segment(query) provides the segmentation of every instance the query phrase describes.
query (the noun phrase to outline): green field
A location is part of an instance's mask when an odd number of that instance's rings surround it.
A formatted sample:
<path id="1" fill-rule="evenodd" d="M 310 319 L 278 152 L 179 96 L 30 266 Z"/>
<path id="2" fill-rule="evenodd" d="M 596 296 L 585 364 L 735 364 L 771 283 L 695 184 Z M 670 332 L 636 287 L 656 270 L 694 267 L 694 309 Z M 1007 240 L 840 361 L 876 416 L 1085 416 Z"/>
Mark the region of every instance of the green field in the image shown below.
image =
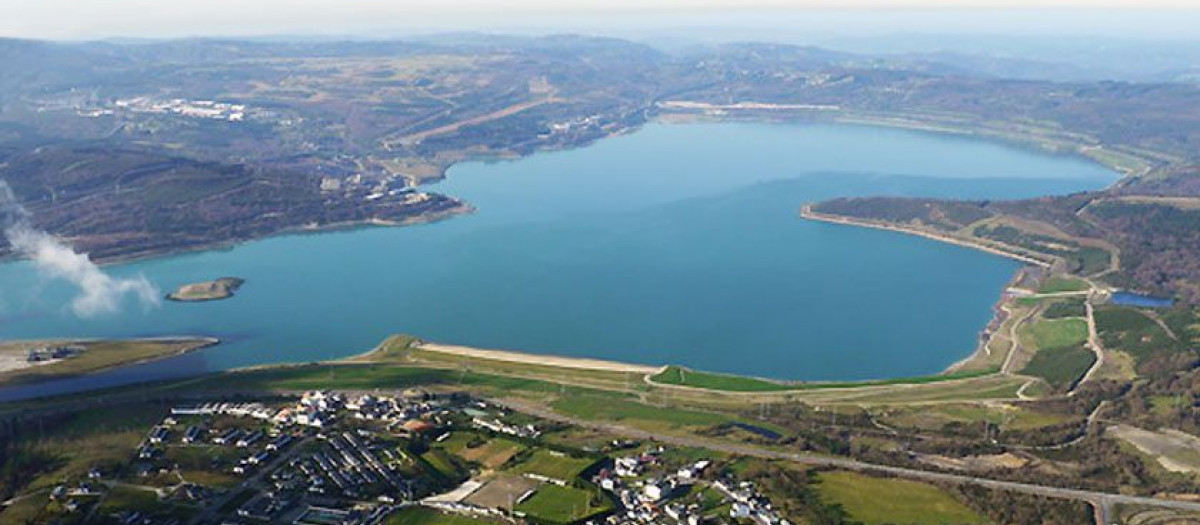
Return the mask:
<path id="1" fill-rule="evenodd" d="M 412 366 L 347 362 L 343 364 L 314 364 L 216 374 L 195 380 L 180 382 L 173 389 L 188 391 L 224 391 L 228 390 L 283 391 L 300 391 L 331 388 L 350 389 L 403 388 L 418 386 L 447 385 L 493 388 L 505 391 L 532 391 L 537 392 L 552 391 L 555 386 L 542 381 L 441 369 L 435 369 Z"/>
<path id="2" fill-rule="evenodd" d="M 1044 348 L 1039 350 L 1021 371 L 1024 374 L 1042 378 L 1057 388 L 1068 388 L 1074 385 L 1096 361 L 1095 354 L 1081 345 L 1072 345 L 1052 348 Z"/>
<path id="3" fill-rule="evenodd" d="M 458 454 L 463 450 L 475 445 L 486 443 L 487 438 L 475 432 L 463 431 L 454 431 L 447 437 L 436 442 L 435 446 L 453 454 Z"/>
<path id="4" fill-rule="evenodd" d="M 385 525 L 494 525 L 502 522 L 456 514 L 443 513 L 431 508 L 417 506 L 402 509 L 392 514 L 384 521 Z"/>
<path id="5" fill-rule="evenodd" d="M 851 472 L 838 471 L 821 473 L 817 489 L 825 503 L 841 505 L 853 519 L 868 525 L 963 525 L 988 523 L 985 519 L 937 487 L 925 483 L 891 478 L 878 478 Z"/>
<path id="6" fill-rule="evenodd" d="M 1082 246 L 1073 253 L 1064 255 L 1064 256 L 1071 264 L 1072 271 L 1076 272 L 1083 275 L 1092 275 L 1107 270 L 1110 266 L 1112 258 L 1112 254 L 1107 250 L 1099 248 L 1087 246 Z"/>
<path id="7" fill-rule="evenodd" d="M 1042 319 L 1022 329 L 1022 335 L 1038 349 L 1044 349 L 1078 345 L 1087 341 L 1088 331 L 1086 320 L 1069 318 L 1067 319 Z"/>
<path id="8" fill-rule="evenodd" d="M 1111 306 L 1103 306 L 1096 309 L 1095 314 L 1098 334 L 1105 348 L 1122 350 L 1133 356 L 1139 365 L 1156 357 L 1185 351 L 1187 347 L 1185 343 L 1175 340 L 1154 321 L 1134 308 Z"/>
<path id="9" fill-rule="evenodd" d="M 488 468 L 499 468 L 516 455 L 525 450 L 525 445 L 508 439 L 496 438 L 480 446 L 472 448 L 466 448 L 459 451 L 458 455 L 466 460 L 476 462 Z"/>
<path id="10" fill-rule="evenodd" d="M 583 472 L 597 462 L 596 458 L 588 458 L 574 457 L 546 449 L 536 449 L 510 471 L 523 474 L 535 474 L 566 482 L 570 482 L 576 478 Z"/>
<path id="11" fill-rule="evenodd" d="M 1077 317 L 1086 317 L 1086 308 L 1083 299 L 1075 298 L 1059 299 L 1050 302 L 1045 310 L 1042 314 L 1042 317 L 1048 319 L 1055 319 Z"/>
<path id="12" fill-rule="evenodd" d="M 720 414 L 653 406 L 615 396 L 576 394 L 556 400 L 550 405 L 554 410 L 563 414 L 591 420 L 629 421 L 655 428 L 671 429 L 685 427 L 706 427 L 731 421 L 730 417 Z"/>
<path id="13" fill-rule="evenodd" d="M 445 450 L 438 448 L 433 448 L 421 455 L 421 457 L 436 473 L 448 480 L 455 481 L 465 477 L 466 474 L 454 459 Z"/>
<path id="14" fill-rule="evenodd" d="M 1038 288 L 1038 293 L 1052 293 L 1087 291 L 1090 287 L 1086 281 L 1074 277 L 1056 276 L 1048 279 Z"/>
<path id="15" fill-rule="evenodd" d="M 1016 406 L 992 406 L 976 403 L 955 403 L 931 406 L 909 407 L 888 407 L 879 418 L 890 425 L 925 430 L 938 428 L 949 423 L 970 423 L 985 421 L 997 425 L 1002 425 L 1007 429 L 1031 429 L 1060 423 L 1066 420 L 1066 416 L 1038 411 L 1028 407 Z"/>
<path id="16" fill-rule="evenodd" d="M 1189 308 L 1178 308 L 1162 313 L 1162 319 L 1174 332 L 1178 336 L 1185 342 L 1190 344 L 1194 347 L 1200 347 L 1200 310 Z"/>
<path id="17" fill-rule="evenodd" d="M 598 491 L 590 491 L 573 487 L 564 487 L 547 483 L 538 489 L 534 495 L 516 506 L 515 510 L 525 513 L 530 517 L 540 521 L 555 523 L 571 523 L 583 520 L 595 515 L 610 511 L 613 504 Z"/>
<path id="18" fill-rule="evenodd" d="M 671 385 L 679 385 L 725 391 L 756 392 L 792 390 L 798 387 L 750 377 L 702 372 L 676 366 L 669 366 L 662 372 L 650 378 L 657 383 Z"/>
<path id="19" fill-rule="evenodd" d="M 995 372 L 995 370 L 965 371 L 948 374 L 897 378 L 878 380 L 835 382 L 818 382 L 787 384 L 752 377 L 702 372 L 671 365 L 662 372 L 650 378 L 653 382 L 666 385 L 676 385 L 730 392 L 776 392 L 795 391 L 907 384 L 923 384 L 982 376 Z"/>

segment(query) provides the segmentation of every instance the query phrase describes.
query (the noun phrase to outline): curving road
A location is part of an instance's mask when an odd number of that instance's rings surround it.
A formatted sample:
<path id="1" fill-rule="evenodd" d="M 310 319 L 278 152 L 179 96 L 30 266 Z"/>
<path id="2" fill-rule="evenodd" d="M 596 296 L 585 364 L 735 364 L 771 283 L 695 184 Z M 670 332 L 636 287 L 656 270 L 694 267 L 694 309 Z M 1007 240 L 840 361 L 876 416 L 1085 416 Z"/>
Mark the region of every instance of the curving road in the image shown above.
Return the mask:
<path id="1" fill-rule="evenodd" d="M 960 484 L 970 484 L 1000 490 L 1087 502 L 1095 507 L 1097 518 L 1106 522 L 1108 509 L 1114 504 L 1144 505 L 1191 511 L 1200 511 L 1200 502 L 1181 501 L 1056 487 L 1015 482 L 876 464 L 850 459 L 779 451 L 753 446 L 714 441 L 701 438 L 658 434 L 613 423 L 601 423 L 565 416 L 537 406 L 514 400 L 502 400 L 490 399 L 494 403 L 545 419 L 643 440 L 652 440 L 677 446 L 705 448 L 733 454 L 790 461 L 817 466 L 824 466 L 850 470 L 882 473 L 904 478 Z"/>

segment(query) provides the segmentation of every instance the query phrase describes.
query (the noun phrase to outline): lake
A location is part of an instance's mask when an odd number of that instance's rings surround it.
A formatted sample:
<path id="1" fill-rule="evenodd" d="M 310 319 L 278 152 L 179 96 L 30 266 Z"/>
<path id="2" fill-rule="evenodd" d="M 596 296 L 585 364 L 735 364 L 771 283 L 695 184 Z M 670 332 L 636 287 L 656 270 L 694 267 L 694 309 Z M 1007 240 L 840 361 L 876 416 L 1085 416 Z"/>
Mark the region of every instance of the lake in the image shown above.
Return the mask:
<path id="1" fill-rule="evenodd" d="M 656 364 L 680 364 L 701 369 L 788 379 L 867 379 L 935 373 L 971 352 L 1017 262 L 968 249 L 890 232 L 805 221 L 797 216 L 803 203 L 839 196 L 894 195 L 1002 199 L 1062 193 L 1103 187 L 1117 175 L 1091 162 L 958 137 L 856 126 L 741 124 L 651 124 L 639 131 L 579 149 L 539 154 L 516 161 L 464 163 L 450 170 L 447 180 L 430 188 L 471 202 L 477 213 L 429 225 L 275 237 L 230 248 L 108 267 L 113 275 L 144 275 L 166 291 L 184 283 L 234 275 L 247 281 L 233 300 L 205 303 L 166 303 L 148 310 L 129 304 L 119 315 L 77 319 L 66 306 L 74 291 L 39 275 L 27 261 L 0 265 L 0 336 L 6 339 L 204 334 L 223 338 L 222 345 L 182 358 L 35 387 L 0 391 L 0 400 L 257 364 L 332 359 L 366 351 L 391 333 L 407 333 L 440 342 Z"/>

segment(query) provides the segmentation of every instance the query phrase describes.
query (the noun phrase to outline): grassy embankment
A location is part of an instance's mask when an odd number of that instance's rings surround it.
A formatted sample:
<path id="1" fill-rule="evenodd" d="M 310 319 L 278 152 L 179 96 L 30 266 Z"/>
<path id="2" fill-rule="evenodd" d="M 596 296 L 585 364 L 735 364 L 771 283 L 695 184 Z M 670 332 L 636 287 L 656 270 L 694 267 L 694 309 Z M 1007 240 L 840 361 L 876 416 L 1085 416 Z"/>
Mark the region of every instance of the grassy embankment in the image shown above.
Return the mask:
<path id="1" fill-rule="evenodd" d="M 834 382 L 785 383 L 750 377 L 697 371 L 677 366 L 669 366 L 662 372 L 650 378 L 654 383 L 728 392 L 782 392 L 802 390 L 850 388 L 872 386 L 923 384 L 980 377 L 996 372 L 996 370 L 977 370 L 935 375 L 877 380 Z"/>
<path id="2" fill-rule="evenodd" d="M 76 356 L 51 362 L 0 372 L 0 384 L 5 385 L 27 384 L 81 375 L 179 354 L 215 344 L 215 339 L 186 338 L 182 339 L 157 339 L 94 341 L 17 341 L 0 343 L 0 352 L 8 353 L 14 359 L 23 359 L 29 348 L 66 345 L 83 348 L 83 352 Z"/>
<path id="3" fill-rule="evenodd" d="M 810 401 L 816 403 L 838 403 L 842 399 L 855 403 L 889 400 L 900 403 L 910 400 L 924 402 L 942 399 L 988 399 L 1013 397 L 1025 378 L 996 376 L 994 367 L 930 376 L 859 382 L 784 383 L 749 377 L 689 370 L 674 366 L 667 367 L 657 374 L 636 373 L 571 367 L 569 358 L 556 365 L 539 364 L 536 360 L 519 362 L 451 354 L 423 349 L 411 336 L 393 336 L 372 353 L 354 358 L 355 362 L 419 366 L 450 371 L 466 377 L 476 374 L 490 375 L 634 394 L 643 399 L 663 399 L 729 408 L 756 401 L 777 402 L 783 399 Z M 697 387 L 679 390 L 676 386 Z"/>

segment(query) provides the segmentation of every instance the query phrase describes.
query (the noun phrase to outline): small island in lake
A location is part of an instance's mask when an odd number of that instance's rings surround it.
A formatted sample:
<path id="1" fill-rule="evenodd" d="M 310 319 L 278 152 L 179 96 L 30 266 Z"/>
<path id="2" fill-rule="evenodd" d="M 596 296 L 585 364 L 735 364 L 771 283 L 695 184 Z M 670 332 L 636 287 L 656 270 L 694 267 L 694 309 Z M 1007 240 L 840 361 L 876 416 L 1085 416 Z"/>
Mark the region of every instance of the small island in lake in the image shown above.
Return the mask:
<path id="1" fill-rule="evenodd" d="M 223 277 L 216 280 L 182 285 L 175 291 L 167 295 L 166 298 L 173 301 L 190 302 L 209 301 L 225 299 L 233 296 L 235 291 L 244 283 L 244 279 L 233 277 Z"/>

